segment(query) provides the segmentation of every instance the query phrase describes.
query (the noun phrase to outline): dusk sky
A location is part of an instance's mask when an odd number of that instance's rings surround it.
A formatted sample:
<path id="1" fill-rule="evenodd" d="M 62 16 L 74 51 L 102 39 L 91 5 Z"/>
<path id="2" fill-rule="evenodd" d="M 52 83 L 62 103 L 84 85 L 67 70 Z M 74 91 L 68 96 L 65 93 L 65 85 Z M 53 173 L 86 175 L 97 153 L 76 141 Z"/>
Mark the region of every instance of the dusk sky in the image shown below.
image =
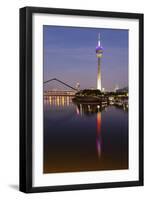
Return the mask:
<path id="1" fill-rule="evenodd" d="M 74 87 L 78 81 L 81 89 L 88 88 L 96 88 L 97 74 L 98 67 L 95 49 L 97 45 L 98 36 L 99 32 L 101 36 L 101 45 L 103 48 L 103 55 L 101 65 L 102 87 L 108 90 L 114 90 L 116 85 L 122 88 L 128 86 L 128 30 L 111 29 L 93 28 L 67 27 L 57 26 L 53 26 L 43 25 L 43 39 L 44 71 L 44 81 L 49 80 L 47 79 L 57 78 L 65 82 Z M 44 88 L 52 89 L 56 87 L 54 83 L 50 83 Z"/>

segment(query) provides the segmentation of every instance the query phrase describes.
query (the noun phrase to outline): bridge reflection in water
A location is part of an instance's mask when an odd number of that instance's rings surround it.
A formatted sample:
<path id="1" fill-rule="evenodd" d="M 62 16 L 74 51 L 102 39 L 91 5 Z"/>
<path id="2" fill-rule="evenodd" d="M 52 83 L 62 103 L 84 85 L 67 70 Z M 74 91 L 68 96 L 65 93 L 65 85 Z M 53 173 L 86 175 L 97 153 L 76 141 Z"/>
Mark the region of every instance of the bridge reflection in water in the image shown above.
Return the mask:
<path id="1" fill-rule="evenodd" d="M 128 135 L 127 122 L 128 118 L 127 112 L 119 108 L 115 108 L 115 106 L 101 106 L 96 104 L 84 103 L 76 103 L 72 101 L 74 95 L 59 95 L 44 95 L 44 127 L 45 125 L 44 134 L 45 139 L 44 142 L 44 173 L 70 172 L 83 171 L 106 170 L 120 169 L 124 169 L 128 168 Z M 101 125 L 103 120 L 103 126 Z"/>
<path id="2" fill-rule="evenodd" d="M 70 106 L 72 103 L 72 98 L 74 97 L 65 95 L 60 96 L 62 95 L 59 96 L 55 95 L 57 96 L 51 95 L 52 96 L 47 95 L 45 96 L 44 97 L 44 104 L 51 106 L 55 106 L 60 107 Z"/>

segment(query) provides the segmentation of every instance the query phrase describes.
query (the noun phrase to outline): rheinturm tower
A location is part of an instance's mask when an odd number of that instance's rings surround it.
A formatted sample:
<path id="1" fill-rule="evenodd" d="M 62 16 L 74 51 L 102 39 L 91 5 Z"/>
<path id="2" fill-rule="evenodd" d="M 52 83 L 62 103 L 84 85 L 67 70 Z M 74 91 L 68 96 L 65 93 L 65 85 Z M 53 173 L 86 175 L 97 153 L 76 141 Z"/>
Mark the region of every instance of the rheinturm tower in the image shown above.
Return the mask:
<path id="1" fill-rule="evenodd" d="M 103 49 L 100 42 L 100 33 L 98 36 L 98 43 L 96 47 L 96 55 L 98 59 L 98 66 L 97 81 L 97 89 L 101 91 L 102 88 L 101 83 L 101 60 L 103 53 Z"/>

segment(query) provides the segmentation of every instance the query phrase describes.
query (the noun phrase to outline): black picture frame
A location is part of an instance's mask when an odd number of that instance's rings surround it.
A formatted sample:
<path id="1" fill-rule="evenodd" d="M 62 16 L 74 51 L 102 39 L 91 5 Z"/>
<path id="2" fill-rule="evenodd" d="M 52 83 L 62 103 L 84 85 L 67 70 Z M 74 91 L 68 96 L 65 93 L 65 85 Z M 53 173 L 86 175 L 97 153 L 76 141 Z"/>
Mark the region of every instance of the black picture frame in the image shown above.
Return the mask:
<path id="1" fill-rule="evenodd" d="M 77 190 L 90 189 L 107 188 L 123 187 L 136 186 L 143 186 L 143 14 L 133 13 L 108 12 L 102 11 L 78 10 L 64 9 L 52 8 L 30 7 L 25 7 L 20 9 L 20 181 L 20 185 L 19 187 L 20 191 L 27 193 L 42 192 L 48 192 L 70 190 Z M 139 180 L 135 181 L 117 182 L 99 183 L 71 185 L 57 186 L 33 187 L 32 184 L 32 94 L 33 90 L 32 85 L 32 76 L 33 78 L 32 68 L 32 17 L 34 13 L 47 13 L 54 14 L 69 15 L 73 16 L 77 15 L 82 16 L 108 17 L 114 18 L 137 19 L 139 20 Z"/>

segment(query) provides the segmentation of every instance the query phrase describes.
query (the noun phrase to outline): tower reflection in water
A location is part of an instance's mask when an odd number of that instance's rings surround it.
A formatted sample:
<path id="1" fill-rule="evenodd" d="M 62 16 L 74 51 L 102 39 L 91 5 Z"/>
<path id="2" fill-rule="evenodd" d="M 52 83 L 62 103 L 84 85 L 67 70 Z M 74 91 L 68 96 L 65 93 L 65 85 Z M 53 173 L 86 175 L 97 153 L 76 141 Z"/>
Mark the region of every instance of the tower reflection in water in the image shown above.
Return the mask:
<path id="1" fill-rule="evenodd" d="M 100 110 L 97 114 L 97 130 L 96 145 L 98 155 L 98 158 L 102 157 L 101 156 L 101 114 Z"/>
<path id="2" fill-rule="evenodd" d="M 76 111 L 77 115 L 82 115 L 80 116 L 85 115 L 90 116 L 94 114 L 96 114 L 96 149 L 99 160 L 101 156 L 102 147 L 102 143 L 101 128 L 101 111 L 105 109 L 106 108 L 96 104 L 76 104 Z"/>

